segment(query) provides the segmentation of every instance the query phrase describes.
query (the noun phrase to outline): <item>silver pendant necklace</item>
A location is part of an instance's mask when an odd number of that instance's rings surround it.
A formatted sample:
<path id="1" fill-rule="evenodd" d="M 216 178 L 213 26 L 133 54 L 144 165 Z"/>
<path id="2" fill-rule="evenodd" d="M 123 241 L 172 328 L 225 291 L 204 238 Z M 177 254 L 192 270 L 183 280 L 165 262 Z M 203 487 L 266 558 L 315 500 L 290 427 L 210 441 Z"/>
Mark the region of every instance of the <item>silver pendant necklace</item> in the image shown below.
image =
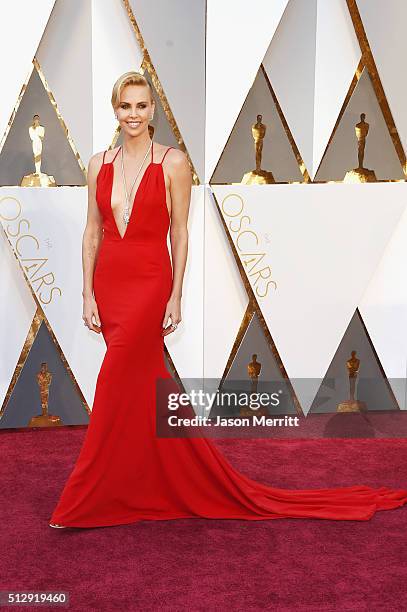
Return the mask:
<path id="1" fill-rule="evenodd" d="M 126 226 L 128 225 L 130 218 L 131 211 L 130 210 L 130 197 L 132 193 L 134 186 L 142 168 L 147 157 L 151 149 L 153 140 L 150 140 L 150 144 L 134 180 L 129 194 L 127 190 L 124 168 L 124 157 L 123 152 L 124 148 L 122 144 L 121 149 L 121 162 L 122 176 L 125 195 L 125 206 L 123 215 L 123 219 Z"/>

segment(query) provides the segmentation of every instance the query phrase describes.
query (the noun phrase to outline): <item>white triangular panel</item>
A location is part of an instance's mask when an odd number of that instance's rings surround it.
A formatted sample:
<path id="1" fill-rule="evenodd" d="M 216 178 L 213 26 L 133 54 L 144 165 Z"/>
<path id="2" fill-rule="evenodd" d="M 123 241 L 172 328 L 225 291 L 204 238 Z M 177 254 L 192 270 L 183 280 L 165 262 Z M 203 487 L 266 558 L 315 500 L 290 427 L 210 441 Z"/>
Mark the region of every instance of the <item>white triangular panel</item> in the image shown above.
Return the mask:
<path id="1" fill-rule="evenodd" d="M 97 152 L 107 149 L 111 143 L 117 123 L 111 103 L 111 97 L 114 84 L 120 75 L 131 70 L 139 70 L 142 62 L 142 53 L 134 32 L 126 9 L 123 2 L 100 2 L 100 0 L 92 0 L 92 62 L 93 108 L 93 151 Z"/>
<path id="2" fill-rule="evenodd" d="M 406 183 L 379 183 L 366 185 L 340 185 L 336 184 L 275 186 L 254 185 L 248 186 L 217 186 L 213 188 L 248 276 L 273 339 L 306 414 L 339 344 L 406 206 Z M 266 285 L 272 279 L 278 286 L 269 285 L 266 293 Z"/>
<path id="3" fill-rule="evenodd" d="M 81 257 L 83 232 L 86 222 L 87 200 L 87 189 L 82 187 L 61 187 L 57 189 L 20 188 L 1 188 L 0 194 L 17 197 L 21 205 L 21 212 L 12 224 L 4 225 L 14 250 L 18 253 L 27 278 L 43 309 L 45 314 L 89 406 L 92 407 L 96 379 L 106 348 L 102 336 L 91 331 L 83 325 L 82 274 L 82 262 Z M 12 210 L 12 202 L 5 200 L 8 209 Z"/>
<path id="4" fill-rule="evenodd" d="M 189 240 L 188 249 L 188 255 L 183 284 L 183 291 L 181 303 L 181 323 L 175 332 L 165 336 L 165 342 L 176 369 L 181 378 L 194 379 L 201 379 L 203 375 L 203 345 L 204 261 L 204 224 L 205 186 L 193 186 L 188 223 Z M 167 245 L 171 254 L 170 238 L 168 235 Z"/>
<path id="5" fill-rule="evenodd" d="M 170 0 L 157 0 L 153 3 L 149 0 L 130 0 L 130 4 L 152 61 L 174 117 L 201 182 L 204 181 L 205 89 L 205 0 Z"/>
<path id="6" fill-rule="evenodd" d="M 206 181 L 209 181 L 249 90 L 253 83 L 261 63 L 289 0 L 260 0 L 254 5 L 248 5 L 245 0 L 232 1 L 228 0 L 221 2 L 214 0 L 207 0 L 206 87 L 206 153 L 205 157 Z M 285 69 L 281 68 L 286 77 Z"/>
<path id="7" fill-rule="evenodd" d="M 32 69 L 32 61 L 51 12 L 55 0 L 43 0 L 35 5 L 29 0 L 22 0 L 18 2 L 2 2 L 0 10 L 2 29 L 0 40 L 0 56 L 2 60 L 1 68 L 2 72 L 2 99 L 0 107 L 0 139 L 2 138 L 18 98 L 22 86 Z"/>
<path id="8" fill-rule="evenodd" d="M 406 409 L 407 341 L 407 283 L 404 279 L 407 259 L 407 211 L 405 211 L 393 234 L 380 262 L 360 302 L 359 309 L 381 363 L 392 387 L 400 407 Z"/>
<path id="9" fill-rule="evenodd" d="M 248 297 L 224 229 L 211 190 L 207 189 L 207 194 L 205 218 L 205 281 L 204 304 L 204 365 L 205 377 L 220 380 L 224 371 L 248 304 Z"/>
<path id="10" fill-rule="evenodd" d="M 92 36 L 91 3 L 80 0 L 72 0 L 68 3 L 64 0 L 57 0 L 48 23 L 37 52 L 37 57 L 45 77 L 69 132 L 84 164 L 87 165 L 92 152 Z"/>
<path id="11" fill-rule="evenodd" d="M 350 15 L 345 2 L 341 0 L 332 0 L 328 3 L 324 0 L 319 0 L 317 14 L 315 74 L 314 126 L 313 143 L 313 164 L 308 169 L 313 179 L 317 170 L 330 137 L 361 57 L 360 49 Z"/>
<path id="12" fill-rule="evenodd" d="M 316 31 L 317 13 L 317 0 L 290 0 L 263 61 L 264 66 L 293 136 L 307 169 L 312 168 L 313 160 L 313 136 Z"/>
<path id="13" fill-rule="evenodd" d="M 365 30 L 388 102 L 390 106 L 397 129 L 405 151 L 407 150 L 407 118 L 406 114 L 407 98 L 407 82 L 404 75 L 405 65 L 405 58 L 407 47 L 406 31 L 407 13 L 407 3 L 403 0 L 391 0 L 391 2 L 384 2 L 380 0 L 358 0 L 358 6 Z"/>
<path id="14" fill-rule="evenodd" d="M 316 172 L 340 111 L 361 56 L 360 49 L 346 4 L 340 0 L 332 0 L 328 3 L 323 0 L 290 0 L 279 26 L 267 52 L 263 63 L 265 68 L 306 166 L 312 178 Z"/>
<path id="15" fill-rule="evenodd" d="M 21 271 L 17 260 L 3 230 L 0 227 L 0 277 L 2 281 L 0 285 L 0 344 L 1 348 L 0 369 L 0 407 L 3 402 L 14 372 L 36 310 L 36 305 L 34 300 Z M 18 211 L 18 205 L 15 201 L 7 203 L 2 201 L 3 195 L 0 189 L 0 220 L 4 227 L 9 223 L 5 217 L 13 218 Z M 5 214 L 6 205 L 12 215 Z"/>

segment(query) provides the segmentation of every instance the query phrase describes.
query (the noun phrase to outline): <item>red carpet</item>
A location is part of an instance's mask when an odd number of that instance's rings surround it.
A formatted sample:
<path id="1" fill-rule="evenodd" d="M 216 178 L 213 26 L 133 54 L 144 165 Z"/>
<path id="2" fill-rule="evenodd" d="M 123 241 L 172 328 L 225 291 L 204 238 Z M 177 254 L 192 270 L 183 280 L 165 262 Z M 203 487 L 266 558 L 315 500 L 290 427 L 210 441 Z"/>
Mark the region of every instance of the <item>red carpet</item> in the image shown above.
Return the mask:
<path id="1" fill-rule="evenodd" d="M 2 562 L 0 590 L 38 590 L 67 591 L 70 598 L 69 610 L 246 610 L 341 610 L 407 610 L 407 537 L 407 507 L 383 512 L 366 522 L 286 519 L 270 521 L 205 520 L 144 521 L 124 526 L 79 530 L 52 530 L 47 522 L 78 453 L 85 428 L 62 428 L 54 431 L 1 432 L 2 458 L 0 469 L 2 488 L 1 511 L 1 538 Z M 303 488 L 361 484 L 402 488 L 407 487 L 407 443 L 404 439 L 244 440 L 217 440 L 220 448 L 236 467 L 251 477 L 278 487 Z"/>

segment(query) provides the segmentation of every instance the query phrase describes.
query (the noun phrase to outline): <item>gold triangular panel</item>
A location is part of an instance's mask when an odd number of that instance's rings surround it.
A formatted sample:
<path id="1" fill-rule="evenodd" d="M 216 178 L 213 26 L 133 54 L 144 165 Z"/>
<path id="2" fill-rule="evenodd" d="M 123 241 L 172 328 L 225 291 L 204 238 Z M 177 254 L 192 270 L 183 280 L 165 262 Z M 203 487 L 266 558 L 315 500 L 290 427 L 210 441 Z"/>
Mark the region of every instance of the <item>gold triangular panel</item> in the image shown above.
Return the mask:
<path id="1" fill-rule="evenodd" d="M 356 0 L 346 0 L 355 31 L 365 64 L 369 72 L 371 80 L 387 126 L 396 151 L 405 175 L 407 175 L 407 164 L 406 155 L 393 116 L 378 70 L 374 56 L 366 34 L 365 28 L 360 15 L 358 4 Z M 387 10 L 391 11 L 393 7 L 389 6 Z"/>
<path id="2" fill-rule="evenodd" d="M 11 395 L 18 380 L 20 374 L 25 364 L 33 343 L 34 342 L 42 322 L 42 317 L 38 308 L 34 314 L 34 315 L 20 354 L 11 379 L 0 410 L 0 422 Z"/>

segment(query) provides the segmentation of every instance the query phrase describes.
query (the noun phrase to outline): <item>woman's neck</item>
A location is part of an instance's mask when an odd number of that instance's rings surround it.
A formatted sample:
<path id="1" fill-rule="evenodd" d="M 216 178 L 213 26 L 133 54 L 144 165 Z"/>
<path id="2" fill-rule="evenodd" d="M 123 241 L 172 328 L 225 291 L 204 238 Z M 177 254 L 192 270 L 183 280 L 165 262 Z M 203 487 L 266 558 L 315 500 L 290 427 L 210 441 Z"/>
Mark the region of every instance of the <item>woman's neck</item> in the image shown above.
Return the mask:
<path id="1" fill-rule="evenodd" d="M 150 145 L 151 139 L 148 132 L 136 137 L 124 137 L 123 142 L 124 151 L 129 157 L 139 158 L 145 154 L 148 149 Z"/>

